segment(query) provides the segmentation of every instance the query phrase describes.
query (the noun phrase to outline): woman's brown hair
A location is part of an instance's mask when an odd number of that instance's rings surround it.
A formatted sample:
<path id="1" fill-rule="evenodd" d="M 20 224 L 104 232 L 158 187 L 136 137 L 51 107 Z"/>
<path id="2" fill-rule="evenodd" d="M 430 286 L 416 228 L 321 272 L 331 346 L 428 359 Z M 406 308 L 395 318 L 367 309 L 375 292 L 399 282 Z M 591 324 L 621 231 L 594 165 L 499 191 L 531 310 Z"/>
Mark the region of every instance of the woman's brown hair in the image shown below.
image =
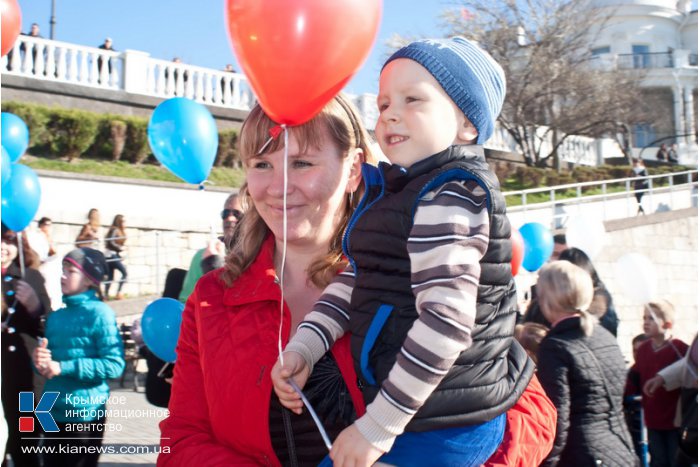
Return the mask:
<path id="1" fill-rule="evenodd" d="M 345 159 L 353 149 L 358 148 L 362 150 L 365 162 L 376 163 L 370 148 L 371 140 L 360 119 L 358 112 L 349 100 L 342 95 L 338 95 L 325 106 L 321 113 L 308 122 L 288 129 L 296 138 L 299 143 L 301 153 L 312 147 L 320 148 L 323 128 L 328 129 L 332 140 Z M 250 266 L 258 255 L 263 242 L 270 231 L 255 208 L 244 184 L 239 193 L 240 198 L 245 214 L 236 226 L 235 240 L 226 258 L 225 269 L 221 277 L 228 287 Z M 341 221 L 337 227 L 328 250 L 313 261 L 307 272 L 308 276 L 317 287 L 322 288 L 329 284 L 335 275 L 347 265 L 342 250 L 342 237 L 353 211 L 361 198 L 360 193 L 356 193 L 345 202 L 345 211 Z M 269 139 L 270 130 L 278 124 L 271 120 L 263 111 L 260 106 L 256 106 L 250 113 L 243 125 L 239 139 L 239 152 L 244 163 L 257 154 Z M 265 147 L 263 155 L 283 149 L 284 139 L 281 134 Z"/>

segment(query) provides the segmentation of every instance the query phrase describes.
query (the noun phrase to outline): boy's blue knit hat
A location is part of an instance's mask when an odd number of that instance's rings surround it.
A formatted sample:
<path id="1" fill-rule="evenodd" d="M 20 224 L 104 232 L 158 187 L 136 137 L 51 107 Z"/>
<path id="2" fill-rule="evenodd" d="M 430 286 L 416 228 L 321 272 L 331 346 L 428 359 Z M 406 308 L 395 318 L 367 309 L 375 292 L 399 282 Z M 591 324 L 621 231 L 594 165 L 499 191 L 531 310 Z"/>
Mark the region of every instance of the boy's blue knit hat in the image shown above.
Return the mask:
<path id="1" fill-rule="evenodd" d="M 477 144 L 482 144 L 493 134 L 495 121 L 501 110 L 506 90 L 505 76 L 501 66 L 485 51 L 474 42 L 461 37 L 456 37 L 449 39 L 428 39 L 414 42 L 398 50 L 387 60 L 383 67 L 397 58 L 406 58 L 416 61 L 430 72 L 448 95 L 474 126 L 478 132 Z"/>

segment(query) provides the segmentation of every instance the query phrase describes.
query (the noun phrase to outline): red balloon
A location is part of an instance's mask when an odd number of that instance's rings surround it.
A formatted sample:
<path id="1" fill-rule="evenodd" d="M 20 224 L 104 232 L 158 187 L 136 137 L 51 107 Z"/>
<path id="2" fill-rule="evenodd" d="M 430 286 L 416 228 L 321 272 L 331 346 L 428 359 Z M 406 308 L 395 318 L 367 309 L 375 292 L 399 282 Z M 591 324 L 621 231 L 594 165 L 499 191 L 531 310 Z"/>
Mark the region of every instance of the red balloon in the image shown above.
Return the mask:
<path id="1" fill-rule="evenodd" d="M 511 267 L 512 275 L 515 277 L 518 273 L 524 257 L 524 241 L 521 234 L 516 228 L 511 231 L 511 238 L 512 252 Z"/>
<path id="2" fill-rule="evenodd" d="M 17 0 L 0 0 L 1 39 L 1 56 L 5 56 L 12 48 L 16 39 L 20 33 L 21 27 L 21 11 Z"/>
<path id="3" fill-rule="evenodd" d="M 229 37 L 238 60 L 261 106 L 268 116 L 280 124 L 299 125 L 313 118 L 346 84 L 360 67 L 368 55 L 377 33 L 381 15 L 381 0 L 227 0 L 225 13 Z"/>

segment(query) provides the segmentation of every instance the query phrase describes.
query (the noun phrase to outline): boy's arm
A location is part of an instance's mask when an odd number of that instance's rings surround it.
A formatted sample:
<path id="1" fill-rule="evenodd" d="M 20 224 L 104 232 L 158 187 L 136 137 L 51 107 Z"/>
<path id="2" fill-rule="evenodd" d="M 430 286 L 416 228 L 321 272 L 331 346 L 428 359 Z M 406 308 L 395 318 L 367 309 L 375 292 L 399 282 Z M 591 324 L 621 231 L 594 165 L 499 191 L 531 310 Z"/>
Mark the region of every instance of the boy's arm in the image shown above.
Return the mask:
<path id="1" fill-rule="evenodd" d="M 410 329 L 395 363 L 387 378 L 382 384 L 380 394 L 367 408 L 367 414 L 356 421 L 359 431 L 376 447 L 386 452 L 441 381 L 459 355 L 471 345 L 471 331 L 475 321 L 477 289 L 480 277 L 480 261 L 487 249 L 489 238 L 489 219 L 486 193 L 475 181 L 450 182 L 427 194 L 418 205 L 407 247 L 411 262 L 412 284 L 419 316 Z"/>
<path id="2" fill-rule="evenodd" d="M 306 315 L 304 320 L 299 326 L 297 332 L 285 348 L 285 352 L 293 351 L 302 355 L 311 372 L 313 370 L 313 366 L 332 346 L 335 341 L 348 331 L 349 323 L 349 316 L 348 311 L 355 280 L 354 273 L 351 265 L 348 265 L 345 270 L 334 279 L 332 283 L 328 285 L 310 313 Z"/>

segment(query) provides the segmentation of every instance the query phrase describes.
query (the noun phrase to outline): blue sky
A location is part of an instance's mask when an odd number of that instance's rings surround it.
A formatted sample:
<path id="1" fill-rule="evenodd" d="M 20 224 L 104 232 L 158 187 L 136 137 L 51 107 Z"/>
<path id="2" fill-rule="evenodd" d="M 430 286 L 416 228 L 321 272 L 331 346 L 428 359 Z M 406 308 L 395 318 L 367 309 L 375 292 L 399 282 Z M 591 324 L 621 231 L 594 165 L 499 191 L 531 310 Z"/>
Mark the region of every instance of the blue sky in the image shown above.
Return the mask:
<path id="1" fill-rule="evenodd" d="M 184 63 L 220 69 L 227 63 L 234 63 L 235 68 L 239 70 L 227 37 L 223 14 L 225 0 L 55 0 L 56 8 L 55 39 L 78 44 L 99 46 L 107 36 L 111 37 L 117 50 L 133 49 L 148 52 L 153 58 L 170 59 L 178 55 Z M 394 34 L 421 36 L 440 36 L 444 34 L 440 26 L 439 14 L 454 5 L 454 0 L 384 0 L 382 20 L 378 37 L 370 55 L 360 71 L 347 87 L 347 91 L 356 94 L 365 92 L 376 93 L 378 74 L 386 52 L 385 41 Z M 43 37 L 49 38 L 51 9 L 51 0 L 19 0 L 23 16 L 22 32 L 27 32 L 32 22 L 38 23 Z"/>

